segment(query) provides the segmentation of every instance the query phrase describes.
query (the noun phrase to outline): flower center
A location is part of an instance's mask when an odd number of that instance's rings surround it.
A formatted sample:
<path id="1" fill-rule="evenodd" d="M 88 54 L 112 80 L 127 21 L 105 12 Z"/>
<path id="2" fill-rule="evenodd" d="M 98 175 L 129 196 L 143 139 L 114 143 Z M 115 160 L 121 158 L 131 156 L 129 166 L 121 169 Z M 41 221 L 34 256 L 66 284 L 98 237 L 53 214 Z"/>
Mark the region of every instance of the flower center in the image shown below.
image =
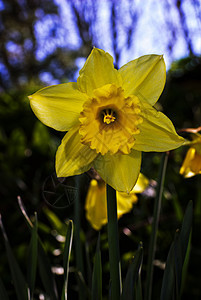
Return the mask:
<path id="1" fill-rule="evenodd" d="M 124 89 L 113 84 L 108 84 L 93 91 L 94 96 L 83 104 L 83 110 L 80 114 L 79 120 L 80 122 L 80 127 L 79 132 L 82 137 L 81 142 L 84 144 L 89 145 L 91 149 L 95 149 L 97 153 L 104 155 L 107 153 L 113 154 L 117 153 L 128 154 L 135 143 L 135 135 L 140 133 L 138 126 L 143 120 L 140 115 L 141 111 L 138 98 L 133 95 L 126 98 L 124 96 Z"/>
<path id="2" fill-rule="evenodd" d="M 116 113 L 111 109 L 105 109 L 102 111 L 103 121 L 104 123 L 109 124 L 115 121 L 116 120 L 116 116 L 115 118 Z"/>

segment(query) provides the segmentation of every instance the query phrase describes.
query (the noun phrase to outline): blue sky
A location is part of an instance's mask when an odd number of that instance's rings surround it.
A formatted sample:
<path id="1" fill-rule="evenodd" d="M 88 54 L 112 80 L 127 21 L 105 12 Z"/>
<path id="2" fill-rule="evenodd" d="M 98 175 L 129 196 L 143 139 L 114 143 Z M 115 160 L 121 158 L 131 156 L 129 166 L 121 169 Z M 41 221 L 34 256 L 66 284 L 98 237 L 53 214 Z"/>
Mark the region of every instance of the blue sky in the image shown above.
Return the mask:
<path id="1" fill-rule="evenodd" d="M 135 29 L 135 34 L 129 50 L 126 44 L 126 40 L 125 27 L 132 23 L 129 18 L 129 14 L 125 14 L 123 20 L 123 24 L 118 24 L 119 38 L 119 46 L 122 50 L 119 66 L 121 66 L 129 61 L 142 55 L 154 53 L 157 54 L 164 54 L 165 61 L 168 69 L 173 61 L 188 55 L 188 50 L 185 42 L 184 35 L 179 20 L 178 12 L 173 6 L 168 12 L 163 9 L 163 1 L 153 0 L 135 0 L 134 5 L 140 15 L 137 25 Z M 80 48 L 81 42 L 77 33 L 72 11 L 68 1 L 64 0 L 54 0 L 59 8 L 59 16 L 44 15 L 42 10 L 39 9 L 35 12 L 38 19 L 34 27 L 38 42 L 37 57 L 40 62 L 43 58 L 48 54 L 55 50 L 56 47 L 66 47 L 71 50 Z M 110 1 L 105 0 L 97 1 L 98 5 L 96 23 L 93 29 L 97 41 L 96 46 L 103 49 L 113 55 L 112 42 L 112 38 L 110 28 L 110 14 L 109 9 Z M 196 15 L 196 11 L 188 0 L 183 0 L 183 9 L 185 12 L 188 26 L 190 30 L 190 35 L 193 45 L 195 53 L 200 55 L 201 51 L 201 25 L 200 20 Z M 165 13 L 168 13 L 169 20 L 174 23 L 178 30 L 177 38 L 171 56 L 167 51 L 167 42 L 169 38 L 170 31 L 166 22 Z M 18 46 L 8 42 L 8 47 L 16 56 L 18 51 Z M 81 57 L 77 59 L 78 69 L 83 66 L 85 59 Z M 46 71 L 42 76 L 44 81 L 53 81 Z M 127 0 L 121 1 L 124 5 L 125 12 L 127 9 Z M 3 9 L 2 1 L 0 0 L 0 10 Z"/>
<path id="2" fill-rule="evenodd" d="M 174 9 L 171 9 L 168 13 L 170 18 L 179 29 L 176 43 L 171 58 L 166 48 L 169 33 L 164 18 L 164 10 L 161 1 L 151 0 L 141 1 L 135 0 L 136 6 L 141 15 L 136 28 L 135 37 L 132 46 L 129 51 L 125 46 L 125 35 L 121 27 L 119 27 L 120 37 L 120 42 L 123 50 L 120 65 L 122 65 L 128 61 L 142 55 L 151 53 L 164 54 L 165 60 L 168 67 L 171 65 L 172 60 L 187 56 L 188 52 L 179 20 L 178 12 Z M 42 47 L 38 51 L 38 57 L 42 58 L 44 54 L 43 49 L 44 49 L 43 45 L 46 44 L 46 49 L 52 49 L 58 45 L 67 45 L 71 50 L 79 47 L 81 42 L 76 33 L 76 29 L 73 20 L 73 16 L 68 1 L 62 0 L 55 0 L 59 7 L 60 18 L 56 17 L 53 19 L 47 17 L 36 24 L 36 30 Z M 109 2 L 106 0 L 99 1 L 99 7 L 95 29 L 98 37 L 98 46 L 112 54 L 112 50 L 110 30 L 109 12 L 108 8 Z M 201 51 L 201 45 L 200 22 L 196 19 L 195 11 L 188 0 L 184 1 L 183 7 L 187 15 L 188 25 L 191 31 L 191 38 L 193 42 L 195 52 L 200 55 Z M 48 39 L 49 32 L 54 23 L 58 23 L 58 35 L 52 40 Z"/>

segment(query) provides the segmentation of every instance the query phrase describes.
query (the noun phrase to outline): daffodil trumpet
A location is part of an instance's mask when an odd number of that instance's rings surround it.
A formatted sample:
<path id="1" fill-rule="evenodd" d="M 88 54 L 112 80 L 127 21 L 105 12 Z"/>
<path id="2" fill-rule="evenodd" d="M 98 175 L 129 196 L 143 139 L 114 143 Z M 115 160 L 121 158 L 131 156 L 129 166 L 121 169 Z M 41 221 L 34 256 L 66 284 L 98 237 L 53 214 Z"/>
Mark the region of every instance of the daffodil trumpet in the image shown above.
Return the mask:
<path id="1" fill-rule="evenodd" d="M 163 55 L 145 55 L 127 63 L 118 70 L 114 69 L 113 59 L 109 54 L 94 47 L 80 72 L 77 81 L 46 87 L 29 96 L 31 108 L 37 117 L 46 125 L 60 131 L 67 131 L 56 153 L 56 172 L 58 177 L 66 177 L 80 174 L 94 167 L 103 179 L 107 183 L 116 190 L 129 193 L 134 186 L 139 175 L 141 164 L 141 151 L 147 152 L 152 151 L 163 152 L 178 148 L 184 143 L 184 139 L 177 134 L 172 123 L 164 114 L 153 107 L 163 90 L 166 79 L 166 70 Z"/>

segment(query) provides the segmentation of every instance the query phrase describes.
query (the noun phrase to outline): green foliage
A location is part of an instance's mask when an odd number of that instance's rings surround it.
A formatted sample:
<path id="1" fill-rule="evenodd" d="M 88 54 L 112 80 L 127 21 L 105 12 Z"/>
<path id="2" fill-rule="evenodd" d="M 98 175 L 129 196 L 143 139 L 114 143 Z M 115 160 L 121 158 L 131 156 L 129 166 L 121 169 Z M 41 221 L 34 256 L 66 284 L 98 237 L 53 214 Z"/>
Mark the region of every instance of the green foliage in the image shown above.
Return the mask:
<path id="1" fill-rule="evenodd" d="M 175 237 L 174 241 L 171 246 L 168 256 L 166 264 L 162 286 L 161 293 L 161 300 L 173 300 L 171 299 L 179 300 L 181 295 L 181 288 L 182 272 L 188 246 L 192 224 L 193 211 L 192 202 L 190 202 L 187 208 L 183 221 L 182 227 L 180 232 L 177 231 Z"/>
<path id="2" fill-rule="evenodd" d="M 63 256 L 63 260 L 64 278 L 65 281 L 64 284 L 62 296 L 62 300 L 67 300 L 68 290 L 68 283 L 69 265 L 70 257 L 72 245 L 73 235 L 73 222 L 70 220 L 69 219 L 67 226 L 68 224 L 66 236 L 64 249 Z"/>
<path id="3" fill-rule="evenodd" d="M 5 287 L 0 277 L 0 298 L 5 300 L 9 300 L 8 295 L 6 291 Z"/>
<path id="4" fill-rule="evenodd" d="M 34 289 L 35 288 L 36 272 L 38 256 L 38 240 L 37 231 L 38 227 L 37 222 L 37 216 L 35 213 L 35 221 L 32 230 L 31 235 L 31 239 L 28 252 L 28 256 L 27 273 L 27 280 L 30 292 L 31 297 L 33 297 Z"/>
<path id="5" fill-rule="evenodd" d="M 31 238 L 28 250 L 27 281 L 24 276 L 15 258 L 3 226 L 2 220 L 0 225 L 4 238 L 6 250 L 16 294 L 19 299 L 29 299 L 29 294 L 33 300 L 36 295 L 36 268 L 38 264 L 39 276 L 44 288 L 40 287 L 40 292 L 53 300 L 66 300 L 69 295 L 68 284 L 68 279 L 70 270 L 69 265 L 72 247 L 73 229 L 73 221 L 68 221 L 66 228 L 66 234 L 65 243 L 62 254 L 63 258 L 63 285 L 59 288 L 52 273 L 50 263 L 41 241 L 38 235 L 37 228 L 37 218 L 35 214 L 34 224 L 28 216 L 22 203 L 20 198 L 19 203 L 21 211 L 24 216 L 30 232 Z M 168 256 L 161 289 L 161 300 L 180 299 L 181 289 L 181 283 L 184 265 L 186 257 L 187 248 L 189 243 L 193 213 L 192 202 L 190 202 L 186 210 L 180 232 L 177 231 L 174 241 L 171 246 Z M 143 300 L 143 290 L 141 284 L 141 273 L 143 257 L 143 250 L 141 242 L 128 269 L 123 285 L 122 300 L 126 299 L 130 300 L 134 299 Z M 81 275 L 80 279 L 83 285 L 82 289 L 84 289 L 88 299 L 102 299 L 102 267 L 100 245 L 100 235 L 99 233 L 96 249 L 92 279 L 88 283 L 91 288 L 91 292 Z M 0 295 L 7 299 L 8 295 L 2 281 L 0 281 Z M 57 217 L 51 212 L 51 217 L 50 222 L 55 219 L 59 230 L 61 227 Z M 83 295 L 81 290 L 79 290 L 78 294 Z M 45 213 L 49 214 L 48 209 Z M 53 227 L 55 222 L 54 220 Z"/>
<path id="6" fill-rule="evenodd" d="M 131 300 L 135 299 L 135 294 L 136 295 L 138 295 L 136 298 L 137 300 L 141 299 L 139 297 L 140 294 L 141 296 L 141 291 L 139 291 L 139 284 L 138 286 L 140 279 L 140 270 L 142 266 L 143 252 L 143 250 L 142 243 L 141 243 L 138 250 L 137 250 L 133 260 L 130 266 L 129 266 L 125 281 L 124 283 L 122 295 L 122 300 Z"/>
<path id="7" fill-rule="evenodd" d="M 52 300 L 59 299 L 55 280 L 51 270 L 49 260 L 37 232 L 37 218 L 35 214 L 35 220 L 33 225 L 25 210 L 21 200 L 19 198 L 19 203 L 21 211 L 24 216 L 31 234 L 30 244 L 28 248 L 27 280 L 25 280 L 24 276 L 20 268 L 18 263 L 15 258 L 6 234 L 2 221 L 0 219 L 0 225 L 4 238 L 6 248 L 7 256 L 9 263 L 13 281 L 17 297 L 22 300 L 27 299 L 35 299 L 35 292 L 36 270 L 38 264 L 39 275 L 44 287 L 45 293 Z M 66 235 L 63 258 L 64 278 L 63 290 L 62 295 L 60 299 L 66 300 L 67 298 L 68 272 L 69 274 L 69 262 L 71 251 L 72 244 L 73 224 L 70 220 L 66 227 Z M 7 293 L 2 281 L 0 281 L 0 295 L 5 296 L 5 300 L 8 298 Z M 52 219 L 54 216 L 52 213 Z"/>
<path id="8" fill-rule="evenodd" d="M 36 204 L 39 200 L 38 196 L 40 189 L 39 184 L 42 184 L 42 180 L 43 174 L 51 174 L 54 170 L 54 156 L 58 143 L 58 139 L 54 133 L 36 120 L 29 106 L 29 102 L 27 96 L 37 89 L 39 88 L 33 85 L 31 86 L 25 86 L 20 89 L 7 92 L 1 93 L 0 98 L 0 163 L 1 167 L 0 178 L 0 194 L 3 199 L 6 199 L 1 209 L 6 208 L 16 197 L 19 194 L 30 201 Z"/>
<path id="9" fill-rule="evenodd" d="M 28 300 L 28 288 L 22 272 L 13 254 L 13 252 L 9 242 L 4 228 L 2 222 L 0 218 L 0 225 L 4 238 L 7 255 L 11 273 L 16 293 L 18 300 Z"/>
<path id="10" fill-rule="evenodd" d="M 99 234 L 95 256 L 94 261 L 94 265 L 92 279 L 92 295 L 91 300 L 102 300 L 102 270 L 101 259 L 100 242 L 100 234 Z"/>

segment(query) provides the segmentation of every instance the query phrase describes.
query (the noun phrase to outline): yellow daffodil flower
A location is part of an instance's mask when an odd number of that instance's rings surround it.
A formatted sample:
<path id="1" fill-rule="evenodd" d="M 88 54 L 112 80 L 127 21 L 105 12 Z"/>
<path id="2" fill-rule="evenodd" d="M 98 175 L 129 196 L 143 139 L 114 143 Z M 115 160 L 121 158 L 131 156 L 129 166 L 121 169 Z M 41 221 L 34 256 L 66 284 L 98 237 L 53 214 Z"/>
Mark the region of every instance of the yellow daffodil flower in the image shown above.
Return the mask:
<path id="1" fill-rule="evenodd" d="M 172 123 L 164 114 L 152 107 L 158 99 L 164 87 L 166 78 L 166 71 L 163 56 L 157 55 L 146 55 L 134 60 L 123 66 L 118 70 L 114 69 L 113 59 L 110 55 L 102 50 L 94 48 L 79 73 L 77 83 L 72 82 L 44 88 L 29 96 L 31 108 L 35 114 L 44 124 L 60 131 L 68 131 L 57 151 L 56 158 L 56 172 L 58 177 L 66 177 L 81 174 L 93 167 L 107 183 L 117 190 L 127 192 L 131 191 L 136 182 L 139 175 L 141 163 L 141 151 L 166 151 L 177 148 L 183 144 L 183 138 L 178 136 Z"/>
<path id="2" fill-rule="evenodd" d="M 180 174 L 184 176 L 185 178 L 189 178 L 197 174 L 201 174 L 201 134 L 197 133 L 193 133 L 195 134 L 191 134 L 192 138 L 192 142 L 190 147 L 189 150 L 188 150 L 183 163 L 180 169 Z"/>
<path id="3" fill-rule="evenodd" d="M 87 219 L 91 225 L 95 230 L 100 230 L 102 226 L 107 223 L 107 211 L 106 188 L 106 183 L 102 180 L 98 181 L 94 179 L 92 179 L 89 187 L 87 195 L 85 204 L 86 216 Z M 118 219 L 124 214 L 129 212 L 132 208 L 134 203 L 136 203 L 138 199 L 135 193 L 141 193 L 145 190 L 148 185 L 149 181 L 144 175 L 140 173 L 136 184 L 132 191 L 129 194 L 121 192 L 116 192 L 117 200 L 117 213 Z"/>

